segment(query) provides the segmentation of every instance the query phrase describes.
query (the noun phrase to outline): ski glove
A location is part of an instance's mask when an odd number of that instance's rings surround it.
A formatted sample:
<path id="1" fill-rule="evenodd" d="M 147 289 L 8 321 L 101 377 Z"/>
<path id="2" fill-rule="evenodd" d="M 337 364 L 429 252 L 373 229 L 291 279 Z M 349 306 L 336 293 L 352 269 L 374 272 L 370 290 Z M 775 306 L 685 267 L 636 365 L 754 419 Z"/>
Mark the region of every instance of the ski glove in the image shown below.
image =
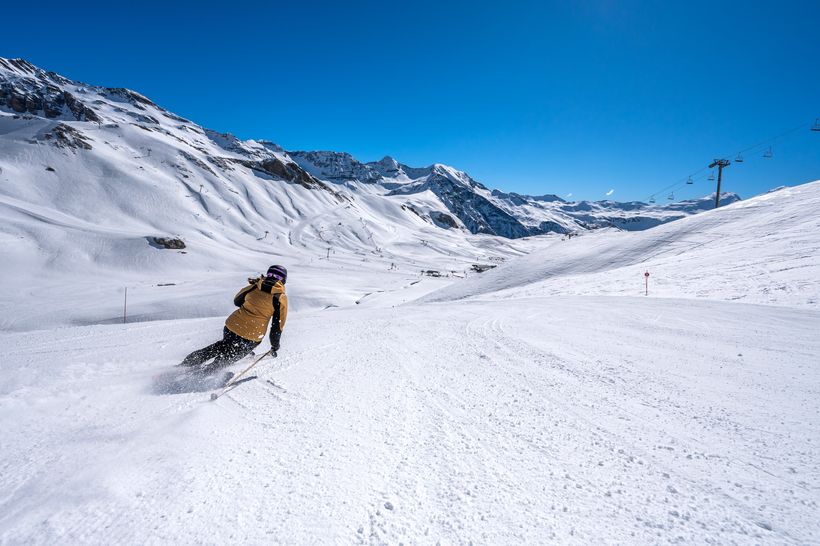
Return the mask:
<path id="1" fill-rule="evenodd" d="M 274 326 L 272 327 L 270 335 L 271 351 L 274 353 L 278 352 L 280 347 L 280 342 L 281 332 L 277 331 Z"/>

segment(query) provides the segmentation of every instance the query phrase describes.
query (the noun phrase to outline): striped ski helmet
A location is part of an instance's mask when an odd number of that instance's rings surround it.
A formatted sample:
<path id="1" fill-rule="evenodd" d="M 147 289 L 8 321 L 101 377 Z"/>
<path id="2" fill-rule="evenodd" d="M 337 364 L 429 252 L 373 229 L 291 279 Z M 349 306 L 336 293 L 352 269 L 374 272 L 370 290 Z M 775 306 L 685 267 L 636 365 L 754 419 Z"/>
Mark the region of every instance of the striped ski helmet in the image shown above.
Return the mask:
<path id="1" fill-rule="evenodd" d="M 265 278 L 271 279 L 275 279 L 280 281 L 285 285 L 287 277 L 287 272 L 286 268 L 280 265 L 273 265 L 269 267 Z"/>

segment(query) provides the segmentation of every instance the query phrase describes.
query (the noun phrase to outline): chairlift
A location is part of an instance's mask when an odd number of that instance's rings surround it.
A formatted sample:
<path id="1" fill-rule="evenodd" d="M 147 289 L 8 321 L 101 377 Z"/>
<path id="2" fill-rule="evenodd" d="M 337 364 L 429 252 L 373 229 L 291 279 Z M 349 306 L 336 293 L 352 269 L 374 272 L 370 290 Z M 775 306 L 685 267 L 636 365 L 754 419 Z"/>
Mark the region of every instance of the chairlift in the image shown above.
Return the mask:
<path id="1" fill-rule="evenodd" d="M 691 176 L 689 176 L 686 182 L 687 185 L 691 185 L 695 183 L 694 182 Z"/>
<path id="2" fill-rule="evenodd" d="M 708 179 L 710 181 L 714 181 L 715 179 L 714 171 L 711 171 L 709 176 Z"/>
<path id="3" fill-rule="evenodd" d="M 668 200 L 673 201 L 675 199 L 674 196 L 674 192 L 673 192 L 669 194 L 667 198 Z"/>
<path id="4" fill-rule="evenodd" d="M 744 161 L 743 155 L 739 153 L 735 159 L 735 163 L 743 163 Z"/>
<path id="5" fill-rule="evenodd" d="M 820 118 L 817 118 L 814 123 L 815 124 L 811 127 L 811 131 L 820 131 Z"/>
<path id="6" fill-rule="evenodd" d="M 654 204 L 656 201 L 654 195 L 650 197 L 649 202 L 650 204 Z"/>
<path id="7" fill-rule="evenodd" d="M 771 159 L 773 156 L 772 148 L 770 145 L 769 148 L 764 152 L 762 157 L 765 159 Z"/>

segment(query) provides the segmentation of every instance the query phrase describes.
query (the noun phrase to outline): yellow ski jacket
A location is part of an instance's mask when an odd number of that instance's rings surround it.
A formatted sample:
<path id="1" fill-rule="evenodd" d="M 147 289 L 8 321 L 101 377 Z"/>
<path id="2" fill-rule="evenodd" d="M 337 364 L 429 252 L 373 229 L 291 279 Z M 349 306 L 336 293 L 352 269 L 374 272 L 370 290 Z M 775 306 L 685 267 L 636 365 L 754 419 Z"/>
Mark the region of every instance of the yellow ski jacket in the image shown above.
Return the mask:
<path id="1" fill-rule="evenodd" d="M 287 318 L 288 302 L 284 286 L 280 281 L 270 280 L 261 277 L 256 279 L 249 279 L 249 285 L 238 292 L 233 301 L 239 308 L 230 315 L 226 321 L 225 325 L 229 330 L 243 338 L 253 341 L 261 342 L 268 328 L 268 323 L 272 320 L 270 335 L 271 344 L 275 351 L 279 346 L 279 340 Z"/>

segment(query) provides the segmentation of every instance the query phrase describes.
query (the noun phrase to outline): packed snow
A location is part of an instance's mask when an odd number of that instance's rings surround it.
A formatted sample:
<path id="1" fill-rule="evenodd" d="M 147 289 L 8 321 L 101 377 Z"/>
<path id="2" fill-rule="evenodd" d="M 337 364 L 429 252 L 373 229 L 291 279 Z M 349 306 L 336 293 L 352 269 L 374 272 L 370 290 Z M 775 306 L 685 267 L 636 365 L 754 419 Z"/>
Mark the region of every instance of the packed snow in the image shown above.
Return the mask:
<path id="1" fill-rule="evenodd" d="M 222 318 L 150 322 L 3 334 L 4 358 L 0 404 L 4 433 L 0 536 L 5 544 L 103 543 L 404 543 L 625 542 L 812 543 L 818 541 L 818 485 L 820 478 L 820 426 L 818 368 L 820 318 L 815 311 L 711 301 L 588 296 L 339 309 L 292 315 L 279 357 L 259 364 L 258 377 L 211 403 L 202 392 L 166 395 L 159 378 L 189 350 L 211 342 L 221 329 Z"/>

